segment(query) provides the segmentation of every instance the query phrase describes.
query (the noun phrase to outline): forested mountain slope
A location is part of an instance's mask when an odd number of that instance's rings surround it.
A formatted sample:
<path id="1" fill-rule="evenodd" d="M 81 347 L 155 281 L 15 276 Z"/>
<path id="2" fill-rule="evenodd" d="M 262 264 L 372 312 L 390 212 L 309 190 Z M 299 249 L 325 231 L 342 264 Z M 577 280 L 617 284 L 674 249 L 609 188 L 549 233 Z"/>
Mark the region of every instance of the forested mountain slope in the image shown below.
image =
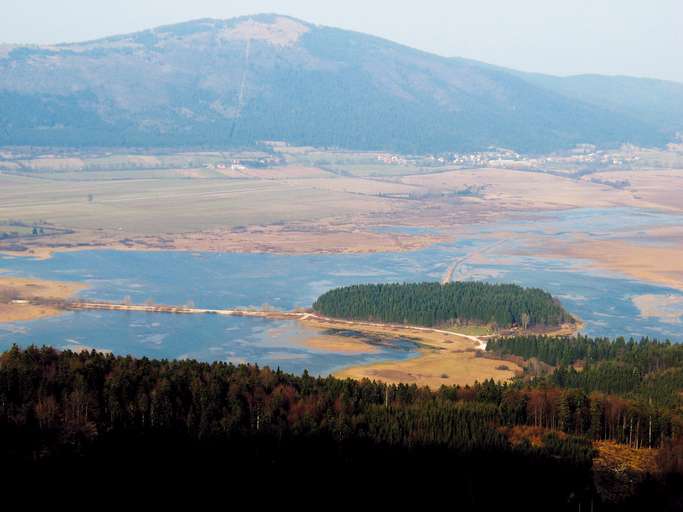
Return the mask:
<path id="1" fill-rule="evenodd" d="M 506 70 L 463 59 L 444 58 L 361 33 L 325 27 L 278 15 L 260 15 L 226 20 L 204 19 L 94 41 L 46 46 L 0 46 L 0 145 L 133 146 L 249 146 L 264 140 L 282 140 L 293 144 L 422 153 L 481 149 L 495 145 L 533 153 L 570 147 L 578 143 L 659 145 L 669 141 L 680 124 L 675 116 L 652 116 L 649 102 L 619 110 L 596 95 L 583 94 L 579 83 L 574 94 L 567 93 L 573 82 L 562 88 Z M 673 99 L 664 98 L 658 108 L 665 113 Z M 629 89 L 639 89 L 641 82 L 634 79 Z"/>

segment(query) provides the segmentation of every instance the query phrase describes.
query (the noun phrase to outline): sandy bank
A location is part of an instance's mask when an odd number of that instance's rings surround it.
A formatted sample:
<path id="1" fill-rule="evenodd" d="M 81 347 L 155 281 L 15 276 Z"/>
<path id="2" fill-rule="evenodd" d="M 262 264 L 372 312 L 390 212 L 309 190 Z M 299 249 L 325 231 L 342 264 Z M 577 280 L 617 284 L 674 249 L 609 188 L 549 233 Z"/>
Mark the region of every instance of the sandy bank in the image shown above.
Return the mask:
<path id="1" fill-rule="evenodd" d="M 15 303 L 11 301 L 16 300 L 22 301 L 38 299 L 43 301 L 60 300 L 68 299 L 87 286 L 74 282 L 50 281 L 44 280 L 20 278 L 7 276 L 0 276 L 0 323 L 31 320 L 61 314 L 62 310 L 53 306 L 41 304 Z"/>
<path id="2" fill-rule="evenodd" d="M 328 335 L 322 334 L 322 335 L 303 340 L 302 345 L 306 347 L 318 350 L 322 350 L 334 353 L 355 354 L 363 354 L 376 353 L 380 350 L 376 346 L 372 345 L 365 341 L 351 337 L 338 335 Z"/>

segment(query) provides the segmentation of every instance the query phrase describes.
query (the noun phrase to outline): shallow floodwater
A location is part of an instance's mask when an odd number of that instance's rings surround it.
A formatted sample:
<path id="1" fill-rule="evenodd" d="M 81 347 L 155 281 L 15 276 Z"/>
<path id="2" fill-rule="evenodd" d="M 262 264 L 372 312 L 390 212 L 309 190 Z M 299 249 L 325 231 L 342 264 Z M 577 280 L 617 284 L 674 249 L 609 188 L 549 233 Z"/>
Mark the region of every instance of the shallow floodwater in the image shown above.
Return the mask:
<path id="1" fill-rule="evenodd" d="M 353 354 L 333 353 L 301 346 L 301 340 L 315 336 L 317 331 L 306 327 L 295 321 L 276 321 L 257 318 L 229 317 L 217 315 L 190 315 L 152 314 L 110 311 L 79 311 L 40 320 L 10 324 L 0 324 L 0 348 L 4 350 L 14 343 L 24 346 L 31 344 L 55 346 L 64 349 L 91 347 L 112 351 L 117 354 L 130 354 L 153 358 L 215 360 L 237 363 L 250 362 L 301 374 L 306 369 L 313 374 L 327 374 L 341 367 L 390 359 L 403 359 L 415 355 L 415 344 L 405 340 L 393 340 L 391 349 L 376 343 L 377 352 L 369 354 Z"/>
<path id="2" fill-rule="evenodd" d="M 84 298 L 119 301 L 128 295 L 135 303 L 151 299 L 160 304 L 194 304 L 199 307 L 220 308 L 270 305 L 285 310 L 309 305 L 323 292 L 339 285 L 372 282 L 439 280 L 454 263 L 454 279 L 479 279 L 494 282 L 511 282 L 545 289 L 560 299 L 566 308 L 585 322 L 585 333 L 598 336 L 648 336 L 683 341 L 680 324 L 670 319 L 641 317 L 631 298 L 643 294 L 683 296 L 679 291 L 601 272 L 583 270 L 570 260 L 557 261 L 526 256 L 512 256 L 486 261 L 468 257 L 499 243 L 490 236 L 497 231 L 542 232 L 561 237 L 571 232 L 589 229 L 603 235 L 622 227 L 645 229 L 651 226 L 680 223 L 678 216 L 627 209 L 596 210 L 584 209 L 528 217 L 517 222 L 472 226 L 468 235 L 454 242 L 407 253 L 382 253 L 355 255 L 317 255 L 295 256 L 264 254 L 88 251 L 58 254 L 44 261 L 21 258 L 0 259 L 0 267 L 16 275 L 49 279 L 83 281 L 90 286 L 79 295 Z M 410 344 L 396 343 L 393 349 L 380 346 L 378 353 L 353 355 L 327 352 L 304 347 L 300 340 L 317 334 L 295 322 L 245 318 L 89 311 L 69 313 L 55 318 L 0 325 L 0 348 L 35 343 L 64 347 L 81 345 L 111 350 L 116 353 L 172 358 L 190 357 L 205 360 L 249 361 L 298 372 L 306 368 L 317 374 L 326 374 L 338 368 L 381 359 L 412 357 L 415 353 Z"/>

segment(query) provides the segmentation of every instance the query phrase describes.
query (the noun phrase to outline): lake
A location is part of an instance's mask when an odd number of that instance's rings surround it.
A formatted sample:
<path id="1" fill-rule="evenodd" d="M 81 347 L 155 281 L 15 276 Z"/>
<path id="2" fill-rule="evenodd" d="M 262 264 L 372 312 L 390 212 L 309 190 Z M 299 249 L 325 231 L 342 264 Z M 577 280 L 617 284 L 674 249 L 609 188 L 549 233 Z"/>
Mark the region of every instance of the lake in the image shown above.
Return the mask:
<path id="1" fill-rule="evenodd" d="M 139 303 L 150 299 L 161 304 L 189 304 L 207 308 L 259 307 L 265 304 L 284 310 L 309 306 L 321 293 L 336 286 L 370 282 L 439 280 L 456 261 L 454 278 L 506 282 L 542 288 L 559 298 L 565 307 L 585 323 L 585 333 L 596 336 L 646 336 L 683 341 L 678 322 L 659 318 L 641 318 L 631 298 L 643 294 L 682 296 L 680 291 L 636 281 L 622 276 L 582 269 L 576 262 L 513 255 L 513 251 L 499 262 L 467 257 L 496 243 L 490 236 L 494 231 L 551 232 L 558 236 L 590 226 L 591 230 L 613 230 L 615 221 L 615 210 L 583 209 L 528 217 L 512 222 L 471 227 L 467 235 L 455 241 L 408 253 L 343 254 L 294 256 L 269 254 L 162 252 L 88 251 L 55 254 L 50 260 L 3 257 L 0 266 L 13 275 L 84 282 L 90 287 L 79 294 L 82 298 L 120 301 L 126 296 Z M 339 354 L 305 347 L 300 340 L 320 334 L 296 322 L 234 317 L 154 314 L 101 311 L 83 311 L 35 321 L 0 324 L 0 349 L 13 345 L 46 344 L 67 348 L 80 345 L 140 356 L 258 363 L 299 373 L 305 369 L 322 376 L 342 367 L 380 360 L 414 357 L 416 348 L 404 340 L 387 347 L 382 344 L 374 354 Z M 631 226 L 645 227 L 678 221 L 678 216 L 622 209 L 619 215 Z"/>

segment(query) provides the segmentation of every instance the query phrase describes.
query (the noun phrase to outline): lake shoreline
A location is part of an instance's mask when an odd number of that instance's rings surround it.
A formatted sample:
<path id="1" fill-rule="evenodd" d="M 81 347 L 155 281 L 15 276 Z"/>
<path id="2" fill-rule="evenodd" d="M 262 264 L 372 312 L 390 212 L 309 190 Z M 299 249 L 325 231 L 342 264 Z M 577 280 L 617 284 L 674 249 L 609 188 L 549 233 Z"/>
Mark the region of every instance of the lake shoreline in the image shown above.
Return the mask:
<path id="1" fill-rule="evenodd" d="M 0 292 L 4 296 L 0 304 L 0 323 L 9 323 L 21 321 L 28 321 L 61 315 L 66 310 L 58 304 L 73 297 L 78 293 L 88 287 L 84 284 L 71 281 L 55 281 L 7 276 L 0 275 Z"/>
<path id="2" fill-rule="evenodd" d="M 218 310 L 170 306 L 96 303 L 77 303 L 69 304 L 68 309 L 87 310 L 104 310 L 175 314 L 202 314 L 251 317 L 278 320 L 295 320 L 308 327 L 325 332 L 350 331 L 365 335 L 394 340 L 400 339 L 414 342 L 418 347 L 416 356 L 403 360 L 382 360 L 368 364 L 352 365 L 332 373 L 334 377 L 358 380 L 368 379 L 395 384 L 402 383 L 437 389 L 443 385 L 469 385 L 485 380 L 508 381 L 524 372 L 515 362 L 483 356 L 486 346 L 485 338 L 429 327 L 349 320 L 326 317 L 310 311 L 267 311 L 232 309 Z M 378 352 L 375 347 L 365 342 L 333 335 L 324 335 L 299 341 L 304 346 L 335 353 L 365 354 Z M 559 330 L 568 336 L 571 332 Z M 573 328 L 578 329 L 581 324 L 575 324 Z"/>

